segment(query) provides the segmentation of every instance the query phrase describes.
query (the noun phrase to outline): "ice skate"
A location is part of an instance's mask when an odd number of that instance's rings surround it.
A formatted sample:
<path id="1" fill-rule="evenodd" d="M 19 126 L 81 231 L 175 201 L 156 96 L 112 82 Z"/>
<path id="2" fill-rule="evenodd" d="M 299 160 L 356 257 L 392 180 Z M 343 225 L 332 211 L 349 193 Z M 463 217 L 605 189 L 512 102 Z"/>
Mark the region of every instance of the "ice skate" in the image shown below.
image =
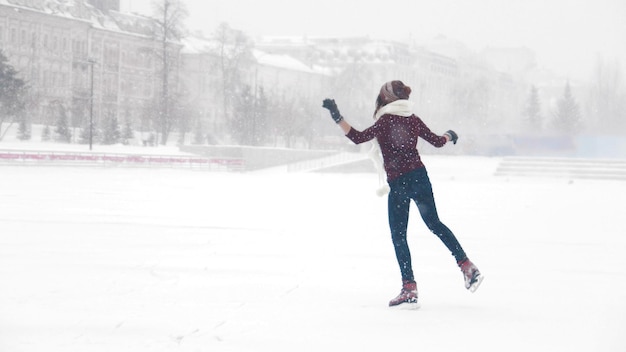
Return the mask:
<path id="1" fill-rule="evenodd" d="M 484 277 L 481 274 L 477 267 L 467 258 L 457 263 L 460 267 L 463 274 L 465 283 L 465 287 L 471 292 L 475 292 L 481 284 Z"/>
<path id="2" fill-rule="evenodd" d="M 389 307 L 399 307 L 409 309 L 415 309 L 419 308 L 417 287 L 414 281 L 403 280 L 403 286 L 400 294 L 389 302 Z"/>

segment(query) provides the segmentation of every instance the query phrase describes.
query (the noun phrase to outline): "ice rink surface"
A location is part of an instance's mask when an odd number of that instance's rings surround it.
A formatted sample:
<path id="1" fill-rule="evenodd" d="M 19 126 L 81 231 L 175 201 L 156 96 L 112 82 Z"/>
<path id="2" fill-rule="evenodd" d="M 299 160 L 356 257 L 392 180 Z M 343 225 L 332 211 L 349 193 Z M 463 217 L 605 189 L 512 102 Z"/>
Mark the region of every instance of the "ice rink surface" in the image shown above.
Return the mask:
<path id="1" fill-rule="evenodd" d="M 73 167 L 0 166 L 0 351 L 14 352 L 65 351 L 89 352 L 98 351 L 393 351 L 625 351 L 626 318 L 626 182 L 535 178 L 509 178 L 493 176 L 498 159 L 474 157 L 425 157 L 441 220 L 450 227 L 486 278 L 474 295 L 463 288 L 462 274 L 441 242 L 427 230 L 413 204 L 408 234 L 422 309 L 415 311 L 389 309 L 386 303 L 400 291 L 401 283 L 388 229 L 385 198 L 376 197 L 377 177 L 373 174 L 220 173 L 188 170 Z"/>

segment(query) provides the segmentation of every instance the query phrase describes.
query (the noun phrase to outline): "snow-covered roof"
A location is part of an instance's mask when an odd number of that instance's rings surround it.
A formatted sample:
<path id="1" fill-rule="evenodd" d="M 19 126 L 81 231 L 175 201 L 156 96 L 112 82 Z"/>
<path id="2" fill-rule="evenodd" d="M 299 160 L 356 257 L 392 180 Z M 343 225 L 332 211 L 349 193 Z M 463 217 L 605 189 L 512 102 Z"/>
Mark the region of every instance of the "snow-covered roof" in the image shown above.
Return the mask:
<path id="1" fill-rule="evenodd" d="M 312 65 L 308 65 L 292 56 L 284 54 L 274 54 L 263 51 L 262 50 L 254 49 L 253 54 L 258 63 L 258 64 L 266 66 L 307 73 L 322 75 L 331 75 L 336 74 L 336 70 L 330 67 L 313 64 Z"/>
<path id="2" fill-rule="evenodd" d="M 150 36 L 154 33 L 155 23 L 153 19 L 143 16 L 135 14 L 123 13 L 112 11 L 109 12 L 110 17 L 114 20 L 117 27 L 124 31 L 134 33 Z"/>
<path id="3" fill-rule="evenodd" d="M 198 36 L 193 35 L 189 35 L 181 40 L 183 45 L 182 53 L 187 54 L 198 54 L 209 53 L 213 51 L 217 48 L 217 42 L 209 39 Z"/>
<path id="4" fill-rule="evenodd" d="M 258 63 L 265 66 L 276 67 L 291 70 L 311 73 L 315 73 L 313 69 L 302 62 L 289 55 L 268 53 L 257 49 L 253 49 L 253 55 Z"/>
<path id="5" fill-rule="evenodd" d="M 332 73 L 328 68 L 317 65 L 310 66 L 292 56 L 285 54 L 275 54 L 253 48 L 252 53 L 255 60 L 259 65 L 306 73 L 328 75 Z M 209 54 L 215 51 L 218 47 L 218 42 L 214 40 L 200 36 L 194 35 L 190 35 L 182 39 L 183 48 L 181 53 L 188 54 Z"/>
<path id="6" fill-rule="evenodd" d="M 150 36 L 154 31 L 154 20 L 144 16 L 134 14 L 122 13 L 115 11 L 109 11 L 105 13 L 99 9 L 82 0 L 0 0 L 0 5 L 12 7 L 19 11 L 21 9 L 32 11 L 54 16 L 63 17 L 76 20 L 88 22 L 95 28 L 128 33 L 145 36 Z"/>

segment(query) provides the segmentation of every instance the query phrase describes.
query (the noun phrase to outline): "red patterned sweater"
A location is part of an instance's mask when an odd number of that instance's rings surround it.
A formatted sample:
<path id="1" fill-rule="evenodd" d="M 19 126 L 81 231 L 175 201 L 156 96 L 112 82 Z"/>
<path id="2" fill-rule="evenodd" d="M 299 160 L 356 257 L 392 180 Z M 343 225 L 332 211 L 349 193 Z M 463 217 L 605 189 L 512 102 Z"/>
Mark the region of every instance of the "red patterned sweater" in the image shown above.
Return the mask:
<path id="1" fill-rule="evenodd" d="M 418 136 L 428 142 L 432 145 L 438 148 L 446 144 L 446 138 L 433 133 L 420 118 L 415 115 L 407 117 L 389 114 L 381 116 L 374 125 L 362 131 L 352 128 L 346 136 L 354 143 L 358 144 L 366 142 L 376 138 L 380 146 L 384 162 L 384 166 L 387 176 L 387 182 L 392 181 L 398 177 L 418 168 L 424 167 L 417 149 Z"/>

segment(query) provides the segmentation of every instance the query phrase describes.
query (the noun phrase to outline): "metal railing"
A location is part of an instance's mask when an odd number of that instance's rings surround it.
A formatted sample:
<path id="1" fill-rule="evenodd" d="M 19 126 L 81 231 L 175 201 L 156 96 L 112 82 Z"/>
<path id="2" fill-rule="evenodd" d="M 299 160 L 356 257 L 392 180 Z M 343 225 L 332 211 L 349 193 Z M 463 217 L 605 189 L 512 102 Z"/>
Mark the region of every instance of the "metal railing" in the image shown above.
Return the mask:
<path id="1" fill-rule="evenodd" d="M 112 153 L 89 153 L 58 151 L 5 150 L 0 150 L 0 164 L 11 165 L 42 165 L 65 166 L 92 166 L 115 167 L 150 167 L 173 168 L 185 168 L 200 169 L 212 171 L 244 171 L 245 163 L 242 158 L 219 157 L 202 157 L 179 155 L 147 155 Z"/>

